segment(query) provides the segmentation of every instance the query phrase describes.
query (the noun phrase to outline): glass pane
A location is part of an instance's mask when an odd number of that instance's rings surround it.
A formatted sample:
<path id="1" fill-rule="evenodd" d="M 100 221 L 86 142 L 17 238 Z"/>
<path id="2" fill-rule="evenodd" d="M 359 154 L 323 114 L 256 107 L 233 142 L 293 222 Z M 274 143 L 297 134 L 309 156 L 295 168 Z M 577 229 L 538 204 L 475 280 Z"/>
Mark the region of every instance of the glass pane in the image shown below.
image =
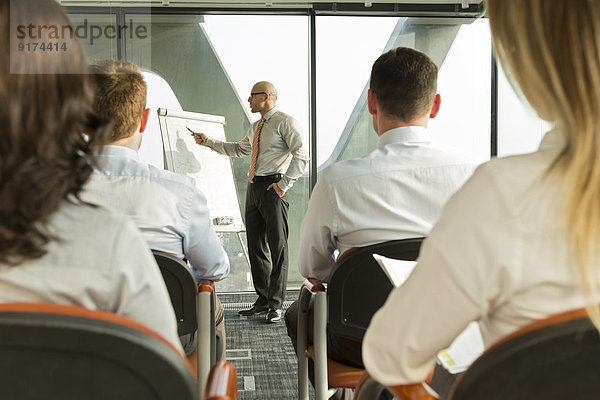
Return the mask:
<path id="1" fill-rule="evenodd" d="M 362 115 L 366 109 L 366 90 L 372 64 L 386 48 L 397 24 L 400 19 L 393 17 L 318 17 L 316 26 L 317 38 L 316 42 L 317 116 L 317 155 L 318 165 L 322 166 L 338 160 L 342 151 L 343 144 L 340 138 L 347 135 L 354 129 L 360 130 L 366 139 L 368 132 L 376 136 L 370 125 L 370 121 L 363 121 Z M 367 150 L 363 148 L 361 153 L 354 155 L 354 151 L 348 149 L 344 158 L 366 154 Z M 343 69 L 339 66 L 343 61 Z"/>
<path id="2" fill-rule="evenodd" d="M 247 255 L 247 243 L 245 233 L 236 234 L 232 232 L 226 233 L 217 233 L 224 248 L 228 255 L 230 263 L 231 272 L 229 276 L 224 280 L 216 283 L 217 291 L 222 292 L 249 291 L 254 291 Z"/>
<path id="3" fill-rule="evenodd" d="M 428 124 L 436 141 L 467 150 L 489 159 L 490 137 L 490 70 L 491 44 L 487 20 L 478 20 L 471 23 L 459 24 L 450 19 L 428 19 L 385 17 L 317 17 L 317 157 L 320 169 L 335 161 L 363 156 L 377 146 L 377 136 L 373 129 L 366 103 L 369 77 L 372 64 L 381 53 L 398 46 L 412 47 L 427 53 L 439 66 L 438 92 L 442 95 L 442 106 L 439 115 Z"/>
<path id="4" fill-rule="evenodd" d="M 308 16 L 214 15 L 204 16 L 172 15 L 146 16 L 128 15 L 125 20 L 133 19 L 133 26 L 148 26 L 150 41 L 144 41 L 134 38 L 127 41 L 126 52 L 128 60 L 161 77 L 172 89 L 182 109 L 187 111 L 226 116 L 225 134 L 228 141 L 236 141 L 242 138 L 253 121 L 259 118 L 259 114 L 251 114 L 247 102 L 248 95 L 254 83 L 263 80 L 272 81 L 278 90 L 278 107 L 298 120 L 303 130 L 303 137 L 308 148 L 308 65 Z M 289 223 L 290 230 L 289 235 L 290 253 L 289 276 L 290 287 L 297 286 L 304 279 L 299 275 L 296 263 L 300 224 L 307 206 L 309 182 L 307 172 L 288 193 L 290 202 Z M 245 242 L 245 232 L 239 238 L 236 233 L 221 234 L 232 265 L 231 277 L 217 285 L 218 291 L 253 290 L 248 280 L 249 269 L 240 242 Z M 245 197 L 250 158 L 231 158 L 238 202 L 243 216 Z M 260 40 L 265 30 L 278 33 L 269 36 L 269 40 Z M 152 108 L 169 107 L 160 104 L 160 99 Z"/>
<path id="5" fill-rule="evenodd" d="M 536 151 L 543 136 L 550 128 L 550 124 L 538 117 L 535 111 L 531 108 L 526 100 L 522 95 L 515 93 L 500 64 L 498 66 L 498 157 L 519 154 L 528 153 Z"/>
<path id="6" fill-rule="evenodd" d="M 117 35 L 116 16 L 108 14 L 68 14 L 75 30 L 75 34 L 79 37 L 85 51 L 88 62 L 105 59 L 117 59 Z"/>
<path id="7" fill-rule="evenodd" d="M 442 97 L 442 104 L 439 114 L 428 124 L 434 140 L 469 151 L 486 159 L 490 159 L 491 134 L 491 39 L 488 20 L 481 18 L 473 22 L 453 27 L 443 25 L 439 27 L 431 26 L 427 47 L 416 47 L 433 56 L 440 67 L 438 83 L 438 91 Z M 438 48 L 431 54 L 426 49 L 430 46 L 435 47 L 439 36 L 446 38 L 440 47 L 445 46 L 450 40 L 450 32 L 457 29 L 456 35 L 449 49 Z M 444 58 L 439 55 L 447 50 Z"/>

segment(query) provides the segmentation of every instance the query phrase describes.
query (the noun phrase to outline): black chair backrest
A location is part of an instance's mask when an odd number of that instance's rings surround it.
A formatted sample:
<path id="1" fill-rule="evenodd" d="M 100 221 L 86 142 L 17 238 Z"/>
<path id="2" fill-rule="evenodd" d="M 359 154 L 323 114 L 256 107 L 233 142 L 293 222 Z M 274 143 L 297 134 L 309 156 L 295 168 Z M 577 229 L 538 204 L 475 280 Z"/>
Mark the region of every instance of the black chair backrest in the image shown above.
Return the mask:
<path id="1" fill-rule="evenodd" d="M 179 336 L 190 334 L 196 331 L 197 327 L 196 301 L 197 289 L 196 283 L 193 275 L 183 260 L 166 252 L 155 250 L 151 250 L 159 267 L 168 290 L 178 323 L 178 332 Z"/>
<path id="2" fill-rule="evenodd" d="M 384 304 L 393 286 L 373 257 L 374 253 L 390 258 L 411 261 L 417 260 L 423 238 L 414 238 L 386 242 L 355 249 L 344 255 L 334 266 L 327 286 L 328 304 L 329 313 L 328 318 L 328 332 L 362 340 L 366 330 L 374 313 Z"/>
<path id="3" fill-rule="evenodd" d="M 539 328 L 514 335 L 489 349 L 477 360 L 471 366 L 458 381 L 451 396 L 453 400 L 479 399 L 494 400 L 568 399 L 572 400 L 597 398 L 600 385 L 600 337 L 597 330 L 587 316 L 584 310 L 573 312 L 572 318 L 556 323 L 551 323 L 555 318 L 550 318 L 546 324 Z"/>
<path id="4" fill-rule="evenodd" d="M 183 358 L 169 345 L 155 333 L 142 325 L 118 316 L 99 311 L 88 310 L 77 307 L 40 304 L 27 304 L 28 311 L 23 311 L 20 304 L 6 304 L 0 306 L 0 397 L 4 399 L 34 400 L 41 399 L 84 399 L 88 400 L 123 399 L 178 399 L 197 400 L 198 394 L 194 379 Z M 68 311 L 56 313 L 56 308 Z"/>

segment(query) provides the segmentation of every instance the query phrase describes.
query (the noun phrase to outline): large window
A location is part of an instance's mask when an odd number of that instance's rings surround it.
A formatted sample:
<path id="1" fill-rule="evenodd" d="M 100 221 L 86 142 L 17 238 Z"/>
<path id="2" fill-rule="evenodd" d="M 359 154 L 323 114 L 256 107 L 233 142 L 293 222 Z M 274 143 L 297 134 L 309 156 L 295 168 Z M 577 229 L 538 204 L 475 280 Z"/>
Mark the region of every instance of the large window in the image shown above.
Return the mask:
<path id="1" fill-rule="evenodd" d="M 444 25 L 432 27 L 433 31 L 423 51 L 430 47 L 435 61 L 443 52 L 447 51 L 443 61 L 439 61 L 438 91 L 442 97 L 442 105 L 438 116 L 430 122 L 429 126 L 434 139 L 449 146 L 458 147 L 476 154 L 486 159 L 490 157 L 490 146 L 491 52 L 491 43 L 488 19 L 478 19 L 473 22 L 456 26 Z M 452 31 L 456 31 L 456 36 L 447 50 L 439 47 L 447 45 Z"/>
<path id="2" fill-rule="evenodd" d="M 303 130 L 303 136 L 308 150 L 309 132 L 308 75 L 308 16 L 215 15 L 199 16 L 182 15 L 154 16 L 150 19 L 146 16 L 128 15 L 127 20 L 133 19 L 135 25 L 150 24 L 150 41 L 139 43 L 135 38 L 127 43 L 127 59 L 162 77 L 172 89 L 182 109 L 187 111 L 226 116 L 225 134 L 228 141 L 239 141 L 246 133 L 252 122 L 261 116 L 250 113 L 247 100 L 252 87 L 258 81 L 267 80 L 272 82 L 278 90 L 278 107 L 298 120 Z M 290 202 L 289 225 L 290 260 L 289 281 L 294 283 L 303 281 L 296 267 L 297 249 L 300 225 L 308 202 L 309 184 L 308 171 L 288 193 Z M 232 269 L 229 278 L 219 283 L 217 287 L 220 291 L 252 290 L 248 262 L 240 242 L 245 242 L 245 236 L 239 237 L 234 233 L 219 233 L 228 253 Z M 231 196 L 237 196 L 241 214 L 244 214 L 245 198 L 250 158 L 231 158 L 236 190 Z M 154 107 L 167 107 L 156 103 Z"/>
<path id="3" fill-rule="evenodd" d="M 116 33 L 118 29 L 116 15 L 112 14 L 96 14 L 79 13 L 75 14 L 70 14 L 69 17 L 84 48 L 86 55 L 88 61 L 107 59 L 116 59 L 118 54 L 117 49 L 118 45 Z"/>
<path id="4" fill-rule="evenodd" d="M 249 111 L 247 99 L 253 85 L 258 81 L 267 80 L 274 84 L 278 92 L 277 106 L 283 111 L 291 115 L 299 121 L 307 151 L 309 147 L 309 102 L 308 18 L 304 16 L 238 16 L 206 15 L 202 27 L 238 97 L 249 122 L 260 118 L 259 114 L 248 115 Z M 309 190 L 308 169 L 305 175 L 297 181 L 287 195 L 290 203 L 289 216 L 289 257 L 288 280 L 292 286 L 297 286 L 303 279 L 299 274 L 296 261 L 298 247 L 300 226 L 307 207 Z M 238 189 L 240 204 L 243 213 L 250 157 L 239 160 L 233 160 L 236 170 L 236 185 Z M 249 275 L 248 267 L 237 273 L 236 281 L 244 280 L 248 289 L 253 290 Z M 246 128 L 231 135 L 229 140 L 236 140 L 246 133 Z M 224 281 L 219 287 L 230 286 Z M 244 35 L 235 34 L 242 31 Z"/>
<path id="5" fill-rule="evenodd" d="M 439 73 L 438 90 L 442 97 L 442 107 L 437 117 L 430 121 L 429 127 L 433 137 L 436 141 L 473 152 L 485 158 L 489 157 L 490 139 L 490 96 L 491 46 L 487 20 L 426 20 L 414 18 L 380 17 L 319 17 L 317 23 L 317 156 L 320 168 L 338 160 L 362 156 L 376 147 L 377 137 L 373 129 L 366 102 L 371 67 L 376 58 L 384 52 L 398 46 L 415 48 L 428 54 L 437 64 L 440 69 Z"/>
<path id="6" fill-rule="evenodd" d="M 376 147 L 377 139 L 366 104 L 371 65 L 380 54 L 396 46 L 412 47 L 427 53 L 439 66 L 438 92 L 442 95 L 442 110 L 429 126 L 434 139 L 438 142 L 471 151 L 485 158 L 489 157 L 490 139 L 490 94 L 491 49 L 488 22 L 480 19 L 392 17 L 374 16 L 327 16 L 318 14 L 312 19 L 308 11 L 265 14 L 204 13 L 173 13 L 173 8 L 166 13 L 148 14 L 148 10 L 111 8 L 106 14 L 72 14 L 80 25 L 87 19 L 104 28 L 118 20 L 133 32 L 143 31 L 144 35 L 127 35 L 120 40 L 104 38 L 90 46 L 84 43 L 89 59 L 121 58 L 139 65 L 149 85 L 148 105 L 154 112 L 140 152 L 141 160 L 163 167 L 162 143 L 156 117 L 156 109 L 165 108 L 225 116 L 225 134 L 227 141 L 239 141 L 259 116 L 250 112 L 247 100 L 252 84 L 262 80 L 273 81 L 279 92 L 278 107 L 297 119 L 302 127 L 305 143 L 317 165 L 315 172 L 336 161 L 364 155 Z M 290 190 L 289 238 L 290 250 L 289 287 L 297 287 L 303 281 L 296 264 L 300 229 L 309 199 L 311 169 Z M 253 290 L 245 249 L 246 240 L 243 231 L 239 237 L 236 233 L 219 233 L 232 265 L 231 276 L 217 285 L 219 291 Z M 243 216 L 250 158 L 230 159 L 235 185 L 231 195 L 236 198 Z M 311 109 L 310 98 L 311 76 L 316 76 L 316 107 Z M 315 21 L 315 52 L 311 52 L 310 21 Z M 311 115 L 316 115 L 316 129 L 311 131 Z M 311 54 L 316 58 L 316 69 L 311 71 Z M 508 146 L 501 142 L 502 150 Z"/>
<path id="7" fill-rule="evenodd" d="M 366 107 L 366 93 L 372 63 L 388 48 L 388 44 L 393 36 L 400 19 L 395 17 L 334 17 L 324 16 L 317 18 L 316 32 L 317 36 L 316 56 L 317 64 L 316 76 L 317 80 L 317 156 L 318 164 L 321 168 L 340 159 L 345 152 L 345 159 L 364 154 L 375 145 L 364 147 L 356 144 L 355 149 L 346 149 L 351 136 L 359 136 L 368 142 L 376 143 L 376 139 Z"/>
<path id="8" fill-rule="evenodd" d="M 550 128 L 550 124 L 538 117 L 535 111 L 531 108 L 526 100 L 521 94 L 514 91 L 499 63 L 498 71 L 498 156 L 501 157 L 510 155 L 528 153 L 536 151 L 543 136 Z"/>

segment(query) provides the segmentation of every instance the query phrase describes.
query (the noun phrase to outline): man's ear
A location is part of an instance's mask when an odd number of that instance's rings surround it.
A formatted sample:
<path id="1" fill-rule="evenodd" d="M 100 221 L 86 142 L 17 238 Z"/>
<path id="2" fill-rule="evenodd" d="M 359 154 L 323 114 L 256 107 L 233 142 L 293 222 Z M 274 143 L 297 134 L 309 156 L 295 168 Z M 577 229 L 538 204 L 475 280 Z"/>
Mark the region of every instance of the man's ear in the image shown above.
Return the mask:
<path id="1" fill-rule="evenodd" d="M 372 115 L 376 115 L 377 113 L 377 98 L 375 92 L 370 89 L 368 91 L 368 109 L 370 114 Z"/>
<path id="2" fill-rule="evenodd" d="M 147 124 L 151 111 L 149 108 L 147 108 L 143 110 L 143 111 L 140 122 L 140 133 L 145 131 Z"/>
<path id="3" fill-rule="evenodd" d="M 265 102 L 274 103 L 276 102 L 276 97 L 271 93 L 266 93 Z"/>
<path id="4" fill-rule="evenodd" d="M 439 111 L 441 104 L 441 98 L 440 94 L 436 94 L 434 101 L 429 117 L 434 119 Z"/>

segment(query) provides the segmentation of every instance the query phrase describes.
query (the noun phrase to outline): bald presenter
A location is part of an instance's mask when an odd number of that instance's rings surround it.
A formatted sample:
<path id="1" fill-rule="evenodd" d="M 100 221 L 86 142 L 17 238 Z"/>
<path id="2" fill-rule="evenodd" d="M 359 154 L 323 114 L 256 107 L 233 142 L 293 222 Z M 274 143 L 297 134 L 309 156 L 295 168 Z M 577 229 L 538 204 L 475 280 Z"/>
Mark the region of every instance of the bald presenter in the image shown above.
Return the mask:
<path id="1" fill-rule="evenodd" d="M 248 99 L 252 113 L 260 113 L 261 118 L 252 124 L 244 138 L 238 142 L 223 142 L 208 138 L 204 133 L 194 133 L 196 144 L 206 146 L 221 154 L 233 157 L 251 156 L 251 160 L 248 175 L 249 182 L 247 188 L 245 210 L 245 218 L 250 264 L 254 285 L 258 298 L 250 309 L 239 311 L 241 315 L 249 316 L 266 314 L 266 323 L 274 323 L 281 320 L 288 273 L 288 203 L 286 193 L 304 172 L 308 159 L 303 143 L 298 122 L 292 117 L 278 110 L 276 106 L 277 92 L 273 84 L 264 81 L 254 84 Z M 266 250 L 270 248 L 271 264 Z"/>

